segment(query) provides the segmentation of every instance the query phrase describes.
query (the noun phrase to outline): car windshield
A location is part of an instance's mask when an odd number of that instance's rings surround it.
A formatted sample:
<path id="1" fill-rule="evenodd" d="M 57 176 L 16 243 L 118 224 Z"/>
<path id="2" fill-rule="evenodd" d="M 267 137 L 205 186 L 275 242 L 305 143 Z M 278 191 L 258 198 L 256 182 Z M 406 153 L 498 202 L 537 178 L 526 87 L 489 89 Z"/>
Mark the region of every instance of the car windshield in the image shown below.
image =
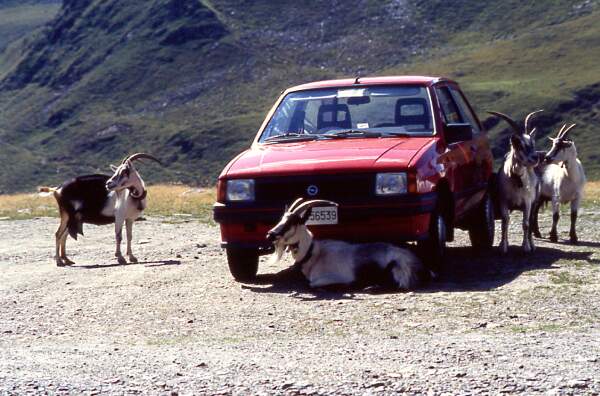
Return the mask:
<path id="1" fill-rule="evenodd" d="M 427 136 L 433 134 L 433 125 L 427 88 L 420 86 L 367 86 L 363 87 L 334 88 L 293 92 L 287 95 L 279 105 L 258 141 L 269 143 L 281 141 L 299 141 L 335 138 L 406 136 Z"/>

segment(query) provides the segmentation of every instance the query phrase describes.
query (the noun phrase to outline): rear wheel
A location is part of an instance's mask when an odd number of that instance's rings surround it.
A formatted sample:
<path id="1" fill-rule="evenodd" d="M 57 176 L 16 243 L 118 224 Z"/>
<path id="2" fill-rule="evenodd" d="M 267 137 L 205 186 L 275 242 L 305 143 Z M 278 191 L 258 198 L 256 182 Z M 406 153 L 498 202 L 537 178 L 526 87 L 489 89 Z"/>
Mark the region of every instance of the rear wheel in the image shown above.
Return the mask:
<path id="1" fill-rule="evenodd" d="M 471 225 L 468 230 L 471 243 L 474 249 L 483 251 L 491 249 L 493 245 L 495 232 L 495 218 L 493 202 L 489 194 L 486 194 L 477 211 Z"/>
<path id="2" fill-rule="evenodd" d="M 447 231 L 446 222 L 442 214 L 438 209 L 430 214 L 431 216 L 429 230 L 427 239 L 418 242 L 418 246 L 425 261 L 425 263 L 432 271 L 437 272 L 441 269 L 446 253 Z"/>
<path id="3" fill-rule="evenodd" d="M 259 256 L 258 251 L 254 249 L 226 248 L 229 269 L 235 280 L 240 281 L 246 281 L 253 280 L 256 276 L 258 268 Z"/>

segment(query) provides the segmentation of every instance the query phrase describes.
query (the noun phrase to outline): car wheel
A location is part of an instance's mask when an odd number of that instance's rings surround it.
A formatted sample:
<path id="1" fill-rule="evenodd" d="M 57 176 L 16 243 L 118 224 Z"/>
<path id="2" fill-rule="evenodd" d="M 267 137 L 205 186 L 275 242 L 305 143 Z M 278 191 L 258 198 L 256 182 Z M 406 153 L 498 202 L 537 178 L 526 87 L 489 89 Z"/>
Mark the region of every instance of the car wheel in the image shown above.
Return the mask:
<path id="1" fill-rule="evenodd" d="M 489 194 L 486 195 L 477 210 L 476 215 L 472 224 L 468 230 L 471 243 L 476 250 L 482 250 L 482 251 L 491 249 L 493 245 L 495 232 L 495 223 L 494 204 Z"/>
<path id="2" fill-rule="evenodd" d="M 447 232 L 445 219 L 441 213 L 436 210 L 431 215 L 428 238 L 418 242 L 418 246 L 427 267 L 434 272 L 439 272 L 443 264 L 446 252 Z"/>
<path id="3" fill-rule="evenodd" d="M 240 281 L 248 281 L 254 279 L 256 276 L 258 268 L 259 256 L 258 251 L 252 249 L 226 248 L 229 269 L 235 280 Z"/>

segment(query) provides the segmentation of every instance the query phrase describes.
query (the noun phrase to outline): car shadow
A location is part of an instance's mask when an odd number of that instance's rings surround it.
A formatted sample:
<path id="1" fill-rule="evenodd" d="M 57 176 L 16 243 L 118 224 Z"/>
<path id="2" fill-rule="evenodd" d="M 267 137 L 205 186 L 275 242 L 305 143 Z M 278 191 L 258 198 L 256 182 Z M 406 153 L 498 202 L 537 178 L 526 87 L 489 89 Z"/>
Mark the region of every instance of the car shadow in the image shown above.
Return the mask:
<path id="1" fill-rule="evenodd" d="M 487 253 L 475 253 L 471 247 L 449 247 L 446 261 L 436 277 L 414 291 L 419 293 L 486 291 L 495 289 L 509 283 L 525 272 L 543 269 L 559 268 L 554 265 L 558 260 L 574 260 L 585 261 L 595 264 L 600 264 L 600 260 L 592 259 L 593 251 L 566 251 L 551 247 L 538 247 L 534 253 L 530 254 L 523 253 L 519 247 L 510 247 L 506 255 L 500 254 L 497 248 Z M 289 294 L 294 297 L 305 300 L 342 299 L 353 299 L 359 294 L 403 293 L 399 291 L 376 287 L 358 289 L 351 286 L 338 286 L 322 289 L 311 289 L 299 269 L 294 266 L 272 274 L 259 274 L 254 280 L 246 282 L 242 288 L 258 293 L 276 293 Z"/>
<path id="2" fill-rule="evenodd" d="M 66 266 L 66 268 L 83 269 L 95 269 L 117 267 L 121 267 L 137 265 L 143 265 L 146 267 L 157 267 L 171 265 L 180 265 L 182 261 L 178 260 L 160 260 L 158 261 L 140 261 L 136 263 L 131 263 L 121 264 L 117 263 L 103 264 L 85 265 L 81 265 L 75 264 L 70 266 Z"/>

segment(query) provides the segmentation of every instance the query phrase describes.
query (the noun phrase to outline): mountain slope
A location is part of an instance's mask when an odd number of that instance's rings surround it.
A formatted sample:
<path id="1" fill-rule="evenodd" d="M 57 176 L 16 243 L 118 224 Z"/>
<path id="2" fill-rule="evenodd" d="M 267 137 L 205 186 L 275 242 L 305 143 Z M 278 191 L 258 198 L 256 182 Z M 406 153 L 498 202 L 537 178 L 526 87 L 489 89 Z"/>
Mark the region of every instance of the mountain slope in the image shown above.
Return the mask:
<path id="1" fill-rule="evenodd" d="M 37 184 L 57 183 L 74 174 L 107 170 L 108 163 L 118 161 L 131 151 L 149 150 L 169 164 L 165 169 L 150 164 L 144 174 L 151 181 L 178 181 L 211 185 L 224 164 L 248 144 L 279 91 L 291 85 L 310 80 L 347 76 L 415 73 L 447 75 L 459 80 L 484 120 L 484 110 L 493 109 L 520 116 L 535 108 L 547 110 L 541 118 L 542 136 L 565 120 L 580 123 L 574 134 L 589 174 L 600 177 L 600 160 L 591 148 L 600 143 L 600 134 L 593 132 L 598 120 L 600 69 L 594 66 L 600 55 L 600 13 L 598 1 L 547 1 L 523 5 L 515 0 L 500 3 L 460 1 L 364 0 L 352 3 L 318 0 L 307 7 L 301 2 L 283 0 L 275 4 L 266 0 L 239 1 L 229 0 L 149 0 L 144 2 L 108 0 L 65 0 L 59 14 L 47 26 L 6 49 L 0 57 L 0 160 L 13 162 L 13 172 L 0 172 L 0 191 L 28 190 Z M 498 156 L 506 147 L 506 128 L 489 118 Z"/>

